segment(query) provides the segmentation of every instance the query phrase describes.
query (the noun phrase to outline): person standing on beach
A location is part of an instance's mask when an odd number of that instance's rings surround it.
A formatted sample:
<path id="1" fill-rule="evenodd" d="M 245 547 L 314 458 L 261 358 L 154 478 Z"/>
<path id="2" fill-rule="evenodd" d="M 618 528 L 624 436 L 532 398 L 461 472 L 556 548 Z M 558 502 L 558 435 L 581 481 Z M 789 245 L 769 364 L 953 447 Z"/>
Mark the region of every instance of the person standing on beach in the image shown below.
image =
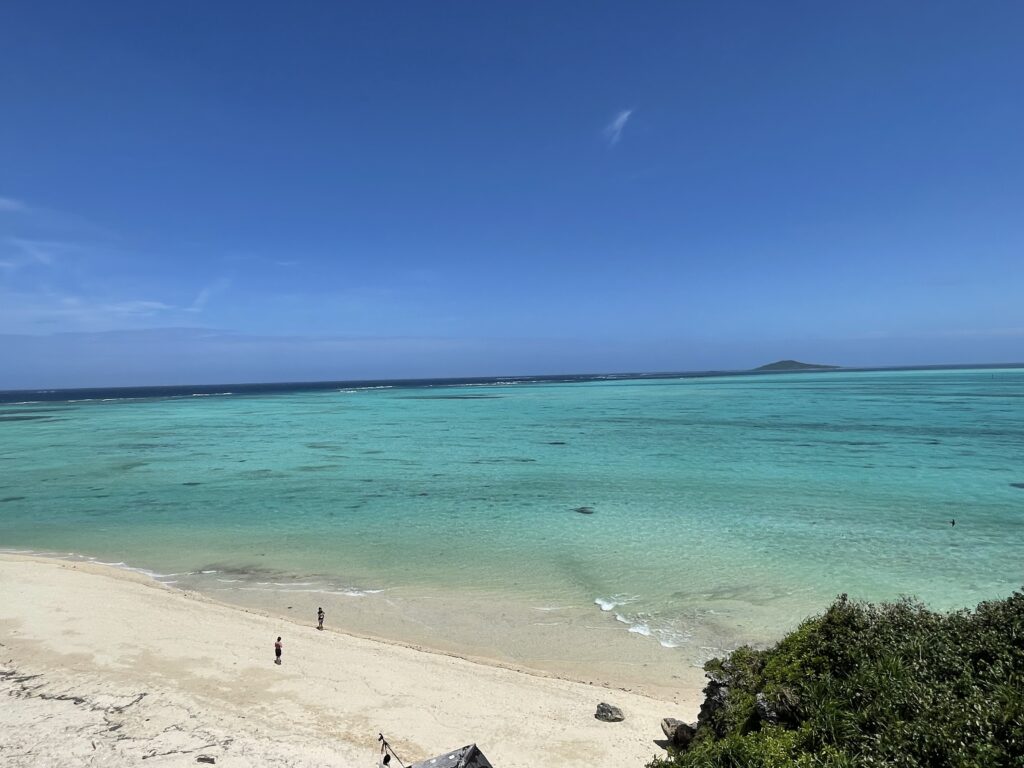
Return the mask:
<path id="1" fill-rule="evenodd" d="M 318 630 L 323 630 L 323 625 L 325 614 L 322 608 L 323 607 L 319 607 L 317 612 L 318 626 Z"/>
<path id="2" fill-rule="evenodd" d="M 282 663 L 281 659 L 283 646 L 281 637 L 278 637 L 275 643 L 275 663 L 279 665 Z"/>

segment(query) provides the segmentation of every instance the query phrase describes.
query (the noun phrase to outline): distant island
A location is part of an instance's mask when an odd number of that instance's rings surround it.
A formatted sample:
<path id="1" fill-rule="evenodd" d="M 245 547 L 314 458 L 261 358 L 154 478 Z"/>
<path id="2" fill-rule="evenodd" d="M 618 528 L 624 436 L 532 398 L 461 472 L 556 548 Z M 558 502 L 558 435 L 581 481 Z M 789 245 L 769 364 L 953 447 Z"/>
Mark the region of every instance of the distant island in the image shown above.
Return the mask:
<path id="1" fill-rule="evenodd" d="M 782 360 L 755 368 L 754 371 L 794 371 L 817 370 L 837 370 L 839 366 L 815 364 L 805 363 L 793 360 Z"/>

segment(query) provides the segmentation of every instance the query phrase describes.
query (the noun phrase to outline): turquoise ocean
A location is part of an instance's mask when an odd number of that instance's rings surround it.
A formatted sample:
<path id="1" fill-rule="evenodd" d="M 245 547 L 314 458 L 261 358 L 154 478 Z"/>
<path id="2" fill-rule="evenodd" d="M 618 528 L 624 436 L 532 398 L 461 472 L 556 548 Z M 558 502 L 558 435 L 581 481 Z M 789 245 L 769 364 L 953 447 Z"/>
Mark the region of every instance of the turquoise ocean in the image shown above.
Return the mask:
<path id="1" fill-rule="evenodd" d="M 687 377 L 597 378 L 345 385 L 5 393 L 0 404 L 0 549 L 99 561 L 141 570 L 170 585 L 273 611 L 309 611 L 326 602 L 329 616 L 368 633 L 584 676 L 595 667 L 632 657 L 638 665 L 697 667 L 704 659 L 745 642 L 768 643 L 842 593 L 874 601 L 912 594 L 937 609 L 956 609 L 1008 594 L 1024 585 L 1024 368 L 989 368 Z"/>

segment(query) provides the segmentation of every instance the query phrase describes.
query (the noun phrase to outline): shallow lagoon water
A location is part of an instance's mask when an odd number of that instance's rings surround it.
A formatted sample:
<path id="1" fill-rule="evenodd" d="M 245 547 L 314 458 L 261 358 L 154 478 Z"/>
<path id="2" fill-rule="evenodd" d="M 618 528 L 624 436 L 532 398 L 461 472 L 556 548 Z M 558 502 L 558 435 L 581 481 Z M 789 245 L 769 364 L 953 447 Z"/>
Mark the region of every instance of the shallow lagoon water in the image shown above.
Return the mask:
<path id="1" fill-rule="evenodd" d="M 383 634 L 488 656 L 488 643 L 503 646 L 496 655 L 544 669 L 564 627 L 578 649 L 588 633 L 622 635 L 608 650 L 636 647 L 639 655 L 691 666 L 743 642 L 767 643 L 842 592 L 873 601 L 913 594 L 938 609 L 958 608 L 1007 594 L 1024 584 L 1024 399 L 1024 369 L 963 369 L 531 383 L 337 388 L 234 395 L 101 398 L 0 404 L 0 547 L 88 557 L 152 570 L 164 581 L 249 604 L 329 600 Z"/>

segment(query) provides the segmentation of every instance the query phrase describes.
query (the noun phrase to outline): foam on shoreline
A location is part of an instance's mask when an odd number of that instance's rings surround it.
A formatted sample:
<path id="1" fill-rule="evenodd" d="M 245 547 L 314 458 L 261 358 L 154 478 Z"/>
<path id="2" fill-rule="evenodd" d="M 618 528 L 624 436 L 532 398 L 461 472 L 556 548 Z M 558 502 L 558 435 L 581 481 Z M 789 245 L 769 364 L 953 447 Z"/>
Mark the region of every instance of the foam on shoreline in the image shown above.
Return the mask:
<path id="1" fill-rule="evenodd" d="M 0 549 L 0 554 L 7 553 L 41 557 L 50 557 L 100 565 L 143 575 L 161 584 L 186 591 L 193 590 L 205 594 L 217 594 L 230 600 L 230 595 L 239 592 L 261 592 L 277 594 L 305 594 L 355 598 L 364 598 L 387 592 L 385 588 L 367 588 L 339 584 L 329 579 L 301 580 L 311 577 L 265 570 L 220 567 L 168 573 L 162 573 L 120 561 L 103 561 L 93 556 L 73 552 L 63 553 Z M 598 597 L 593 601 L 603 613 L 612 613 L 617 623 L 626 625 L 626 631 L 630 634 L 655 640 L 661 648 L 670 649 L 685 647 L 691 639 L 692 634 L 676 627 L 671 620 L 659 620 L 648 615 L 621 612 L 615 610 L 640 600 L 638 595 L 617 594 L 607 598 Z M 579 606 L 533 606 L 534 610 L 547 612 L 579 609 Z M 279 580 L 256 580 L 271 573 L 278 574 Z M 556 626 L 555 623 L 541 624 L 533 623 L 534 626 Z"/>
<path id="2" fill-rule="evenodd" d="M 578 680 L 601 680 L 609 684 L 668 695 L 680 688 L 675 679 L 685 669 L 687 682 L 702 679 L 699 663 L 686 652 L 690 637 L 670 623 L 602 606 L 602 602 L 626 607 L 640 599 L 636 595 L 617 594 L 607 601 L 596 600 L 590 605 L 542 604 L 457 592 L 440 592 L 404 587 L 356 586 L 312 574 L 289 574 L 278 570 L 217 564 L 187 570 L 159 571 L 112 559 L 106 560 L 76 552 L 1 551 L 25 556 L 44 557 L 108 568 L 137 575 L 172 590 L 203 595 L 210 599 L 295 620 L 295 611 L 312 616 L 319 604 L 327 610 L 329 627 L 339 622 L 357 634 L 472 659 L 489 664 L 510 665 Z M 534 618 L 540 612 L 546 620 Z"/>
<path id="3" fill-rule="evenodd" d="M 371 765 L 377 754 L 376 734 L 381 730 L 413 760 L 474 740 L 502 768 L 527 768 L 557 764 L 572 768 L 606 768 L 644 764 L 655 752 L 659 718 L 672 713 L 690 718 L 699 703 L 699 688 L 680 703 L 522 671 L 328 630 L 162 587 L 136 569 L 7 553 L 0 555 L 0 584 L 6 588 L 0 607 L 0 626 L 17 630 L 4 635 L 6 661 L 0 666 L 0 693 L 8 703 L 0 720 L 0 742 L 32 756 L 32 767 L 49 768 L 88 761 L 118 768 L 167 754 L 191 763 L 201 753 L 215 757 L 218 764 L 285 764 L 295 767 Z M 607 699 L 622 707 L 628 719 L 612 727 L 593 718 L 596 702 Z M 284 665 L 272 663 L 272 640 L 284 636 Z M 61 606 L 59 611 L 39 611 L 39 606 Z"/>

